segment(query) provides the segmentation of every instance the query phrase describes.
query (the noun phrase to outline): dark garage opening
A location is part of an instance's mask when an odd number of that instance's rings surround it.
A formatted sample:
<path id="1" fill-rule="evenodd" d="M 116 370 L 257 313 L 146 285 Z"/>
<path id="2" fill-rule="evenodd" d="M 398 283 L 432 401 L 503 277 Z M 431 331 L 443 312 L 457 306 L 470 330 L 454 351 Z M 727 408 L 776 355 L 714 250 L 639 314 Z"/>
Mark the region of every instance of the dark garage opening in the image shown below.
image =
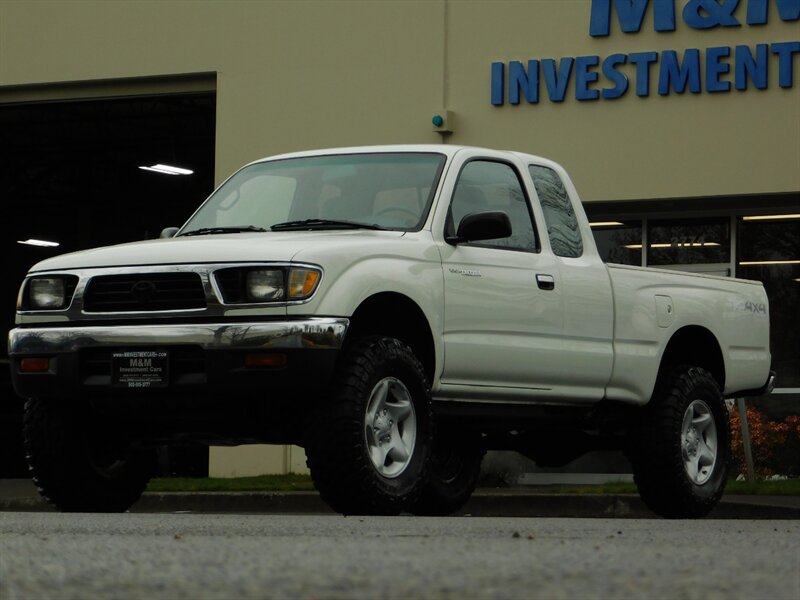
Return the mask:
<path id="1" fill-rule="evenodd" d="M 4 277 L 0 281 L 0 333 L 4 340 L 13 324 L 18 287 L 30 267 L 44 258 L 78 250 L 157 237 L 163 227 L 181 225 L 214 188 L 216 96 L 207 92 L 11 104 L 0 104 L 0 122 L 2 157 L 0 161 L 0 194 L 4 214 L 0 222 Z M 0 477 L 26 476 L 21 438 L 22 400 L 16 397 L 10 384 L 6 344 L 2 344 L 0 375 Z M 197 451 L 171 451 L 161 462 L 161 470 L 194 474 L 207 468 L 207 449 L 201 457 Z M 191 175 L 172 175 L 139 168 L 161 164 L 192 171 Z M 58 247 L 34 245 L 39 241 L 57 243 Z"/>

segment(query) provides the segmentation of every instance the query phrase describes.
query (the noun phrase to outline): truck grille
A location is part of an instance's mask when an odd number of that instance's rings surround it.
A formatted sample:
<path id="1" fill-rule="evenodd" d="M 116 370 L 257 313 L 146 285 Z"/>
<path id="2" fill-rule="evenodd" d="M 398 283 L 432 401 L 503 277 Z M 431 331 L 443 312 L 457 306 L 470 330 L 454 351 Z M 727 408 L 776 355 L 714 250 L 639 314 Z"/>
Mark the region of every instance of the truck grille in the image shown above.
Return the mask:
<path id="1" fill-rule="evenodd" d="M 84 297 L 84 310 L 88 312 L 128 312 L 200 309 L 207 307 L 203 285 L 199 274 L 191 272 L 179 273 L 154 273 L 99 276 L 90 279 Z"/>

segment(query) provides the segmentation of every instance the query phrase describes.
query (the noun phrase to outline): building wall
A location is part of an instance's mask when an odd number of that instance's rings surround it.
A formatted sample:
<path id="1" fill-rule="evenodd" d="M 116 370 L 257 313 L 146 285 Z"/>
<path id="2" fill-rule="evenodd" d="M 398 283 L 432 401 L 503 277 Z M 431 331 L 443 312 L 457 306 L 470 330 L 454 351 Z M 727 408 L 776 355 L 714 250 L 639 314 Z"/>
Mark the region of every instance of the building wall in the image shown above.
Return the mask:
<path id="1" fill-rule="evenodd" d="M 800 85 L 783 90 L 777 83 L 778 56 L 770 55 L 769 88 L 717 93 L 636 96 L 632 90 L 618 100 L 576 101 L 574 75 L 563 104 L 543 99 L 537 104 L 494 106 L 490 103 L 490 63 L 594 55 L 602 59 L 612 54 L 699 48 L 703 58 L 707 48 L 800 40 L 799 21 L 781 21 L 775 0 L 769 2 L 769 25 L 694 29 L 682 22 L 682 10 L 688 0 L 676 0 L 676 31 L 654 32 L 651 6 L 645 14 L 640 33 L 622 33 L 614 15 L 609 37 L 589 36 L 590 0 L 534 0 L 527 2 L 436 0 L 236 2 L 14 0 L 0 3 L 0 102 L 4 86 L 216 72 L 218 99 L 217 180 L 243 163 L 271 153 L 316 147 L 393 142 L 435 142 L 441 139 L 431 128 L 430 117 L 443 107 L 455 111 L 456 129 L 446 142 L 518 149 L 551 157 L 568 167 L 585 201 L 690 197 L 799 191 L 800 185 Z M 733 17 L 744 23 L 748 1 L 742 2 Z M 793 77 L 800 78 L 800 58 L 794 57 Z M 621 69 L 633 79 L 633 64 Z M 595 88 L 608 86 L 602 74 Z"/>
<path id="2" fill-rule="evenodd" d="M 754 206 L 768 194 L 800 192 L 800 55 L 793 56 L 791 88 L 778 86 L 778 56 L 769 54 L 769 87 L 721 93 L 693 93 L 658 95 L 658 66 L 654 66 L 649 97 L 638 97 L 632 89 L 616 100 L 577 101 L 574 72 L 563 102 L 551 102 L 542 83 L 539 103 L 491 104 L 491 63 L 502 63 L 507 78 L 509 62 L 597 55 L 601 59 L 616 53 L 698 49 L 704 59 L 708 48 L 800 41 L 800 22 L 780 20 L 775 1 L 769 2 L 769 25 L 693 29 L 681 18 L 688 0 L 676 0 L 676 31 L 655 32 L 652 5 L 645 14 L 640 33 L 623 33 L 614 15 L 608 37 L 589 36 L 591 0 L 472 1 L 468 0 L 330 0 L 229 2 L 40 0 L 4 0 L 0 5 L 0 102 L 63 96 L 76 83 L 121 80 L 116 93 L 137 93 L 136 78 L 209 74 L 216 79 L 217 106 L 216 179 L 218 183 L 241 164 L 269 154 L 321 147 L 385 143 L 455 143 L 512 149 L 544 155 L 562 163 L 569 170 L 584 201 L 650 200 L 752 194 Z M 211 474 L 251 474 L 261 463 L 268 470 L 303 469 L 299 449 L 280 449 L 264 456 L 220 448 L 211 454 Z M 431 117 L 445 108 L 453 112 L 453 134 L 441 135 L 431 127 Z M 733 17 L 744 23 L 749 0 L 742 0 Z M 629 64 L 620 69 L 635 84 L 635 67 Z M 602 74 L 592 89 L 601 90 L 610 84 Z"/>

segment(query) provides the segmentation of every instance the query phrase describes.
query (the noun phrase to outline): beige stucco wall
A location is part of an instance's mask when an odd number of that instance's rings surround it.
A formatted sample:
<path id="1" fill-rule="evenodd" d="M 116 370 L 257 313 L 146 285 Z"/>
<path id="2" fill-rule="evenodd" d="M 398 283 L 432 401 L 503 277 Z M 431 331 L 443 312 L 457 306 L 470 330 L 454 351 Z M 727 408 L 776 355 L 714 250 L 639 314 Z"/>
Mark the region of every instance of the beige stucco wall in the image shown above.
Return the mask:
<path id="1" fill-rule="evenodd" d="M 79 1 L 4 1 L 0 3 L 0 86 L 192 73 L 217 73 L 217 181 L 245 162 L 273 153 L 317 147 L 395 142 L 435 142 L 440 138 L 430 130 L 430 112 L 441 104 L 443 10 L 441 4 L 422 2 L 303 1 L 299 2 Z"/>
<path id="2" fill-rule="evenodd" d="M 800 57 L 795 57 L 795 87 L 786 91 L 777 86 L 777 57 L 770 57 L 770 89 L 710 94 L 637 97 L 632 90 L 616 101 L 576 102 L 572 82 L 565 102 L 495 107 L 490 104 L 490 66 L 492 62 L 609 54 L 778 42 L 800 39 L 800 24 L 779 21 L 773 5 L 768 26 L 693 31 L 681 22 L 680 11 L 687 0 L 678 0 L 678 31 L 655 34 L 649 13 L 639 34 L 621 34 L 615 21 L 608 39 L 588 36 L 590 0 L 455 0 L 155 1 L 1 0 L 0 5 L 0 102 L 68 95 L 63 87 L 38 85 L 210 73 L 217 87 L 216 181 L 220 181 L 241 164 L 272 153 L 320 147 L 384 143 L 455 143 L 507 148 L 542 154 L 561 162 L 570 171 L 584 201 L 694 197 L 736 194 L 763 194 L 800 191 Z M 238 474 L 303 469 L 299 449 L 225 449 L 212 451 L 212 474 Z M 455 111 L 455 133 L 445 138 L 431 130 L 430 117 L 442 107 Z M 138 86 L 124 82 L 116 93 L 135 92 Z"/>
<path id="3" fill-rule="evenodd" d="M 576 102 L 572 83 L 565 102 L 495 107 L 489 103 L 490 62 L 598 54 L 602 58 L 612 53 L 757 44 L 800 39 L 800 24 L 782 22 L 772 5 L 769 26 L 694 30 L 682 24 L 680 13 L 687 0 L 678 0 L 678 31 L 656 34 L 649 13 L 639 34 L 622 34 L 615 21 L 608 39 L 588 36 L 590 0 L 535 0 L 511 3 L 500 0 L 251 1 L 247 2 L 8 0 L 0 1 L 0 102 L 3 86 L 207 72 L 216 73 L 218 98 L 217 180 L 244 162 L 272 153 L 316 147 L 393 142 L 438 142 L 442 138 L 431 130 L 430 117 L 445 104 L 457 114 L 457 129 L 447 142 L 519 149 L 552 157 L 568 167 L 584 200 L 639 199 L 800 191 L 800 84 L 789 90 L 777 86 L 777 57 L 770 57 L 770 89 L 713 94 L 638 97 L 632 92 L 615 101 Z M 795 58 L 794 78 L 800 81 L 800 58 Z M 747 7 L 744 0 L 736 13 L 742 20 Z"/>
<path id="4" fill-rule="evenodd" d="M 278 446 L 252 445 L 236 447 L 212 447 L 209 456 L 209 477 L 240 477 L 255 476 L 265 474 L 278 474 L 293 473 L 304 474 L 308 472 L 305 462 L 305 454 L 302 448 L 295 446 Z"/>

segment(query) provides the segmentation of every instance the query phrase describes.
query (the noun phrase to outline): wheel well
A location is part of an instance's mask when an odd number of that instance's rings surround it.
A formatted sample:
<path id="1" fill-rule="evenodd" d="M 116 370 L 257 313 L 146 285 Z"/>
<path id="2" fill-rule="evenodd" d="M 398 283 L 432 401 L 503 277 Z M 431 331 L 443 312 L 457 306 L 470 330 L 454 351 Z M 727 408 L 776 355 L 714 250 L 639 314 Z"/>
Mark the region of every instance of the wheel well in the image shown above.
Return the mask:
<path id="1" fill-rule="evenodd" d="M 369 297 L 361 303 L 352 316 L 347 339 L 354 339 L 367 335 L 384 335 L 398 339 L 410 346 L 422 364 L 429 382 L 432 382 L 435 370 L 435 352 L 432 333 L 428 322 L 423 312 L 415 302 L 402 294 L 386 292 Z"/>
<path id="2" fill-rule="evenodd" d="M 660 369 L 660 373 L 664 374 L 672 367 L 679 365 L 688 365 L 700 367 L 709 371 L 719 385 L 720 389 L 724 389 L 725 381 L 725 369 L 723 355 L 719 344 L 713 333 L 701 326 L 687 326 L 676 332 L 670 340 L 662 358 Z"/>

